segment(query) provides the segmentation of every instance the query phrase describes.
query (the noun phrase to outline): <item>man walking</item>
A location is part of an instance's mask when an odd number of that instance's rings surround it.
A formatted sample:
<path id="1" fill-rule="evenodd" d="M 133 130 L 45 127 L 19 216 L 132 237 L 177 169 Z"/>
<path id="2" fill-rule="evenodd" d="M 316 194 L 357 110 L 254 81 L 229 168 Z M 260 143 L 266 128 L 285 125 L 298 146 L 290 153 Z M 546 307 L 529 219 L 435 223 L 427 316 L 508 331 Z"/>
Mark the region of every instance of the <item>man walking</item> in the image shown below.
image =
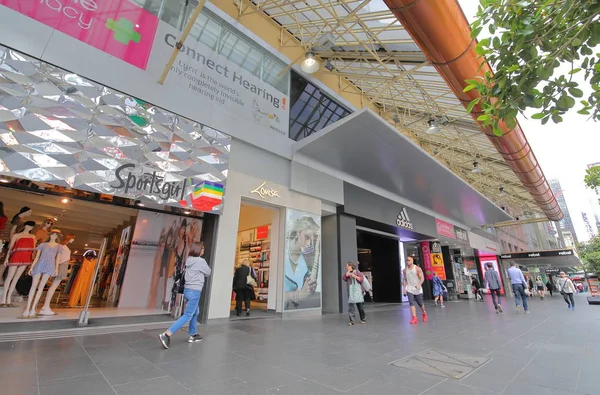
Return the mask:
<path id="1" fill-rule="evenodd" d="M 530 313 L 528 308 L 527 297 L 525 293 L 525 290 L 528 284 L 521 270 L 517 267 L 515 261 L 511 262 L 511 267 L 507 270 L 515 297 L 517 312 L 520 312 L 520 298 L 523 302 L 523 307 L 526 314 Z"/>
<path id="2" fill-rule="evenodd" d="M 487 287 L 490 291 L 492 299 L 497 315 L 503 312 L 501 304 L 500 295 L 501 287 L 500 280 L 498 272 L 493 269 L 493 265 L 490 261 L 486 265 L 486 269 L 484 277 L 484 280 L 487 285 Z"/>
<path id="3" fill-rule="evenodd" d="M 409 324 L 417 324 L 418 322 L 415 304 L 418 304 L 422 311 L 423 322 L 427 322 L 427 315 L 423 301 L 423 290 L 422 285 L 424 281 L 424 277 L 422 269 L 414 264 L 414 259 L 409 256 L 406 260 L 407 267 L 403 271 L 403 276 L 404 294 L 408 297 L 412 318 Z"/>

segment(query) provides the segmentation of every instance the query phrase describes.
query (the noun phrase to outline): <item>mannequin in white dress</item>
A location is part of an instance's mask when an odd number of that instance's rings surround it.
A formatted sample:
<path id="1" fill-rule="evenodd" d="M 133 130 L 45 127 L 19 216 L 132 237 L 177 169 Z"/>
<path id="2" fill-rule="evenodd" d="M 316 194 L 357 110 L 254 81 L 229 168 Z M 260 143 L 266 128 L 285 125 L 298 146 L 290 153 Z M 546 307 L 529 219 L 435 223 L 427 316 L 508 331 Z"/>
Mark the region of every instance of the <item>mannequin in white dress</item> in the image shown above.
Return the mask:
<path id="1" fill-rule="evenodd" d="M 64 238 L 61 244 L 62 244 L 59 250 L 57 258 L 58 269 L 52 284 L 47 292 L 44 304 L 38 315 L 49 316 L 56 314 L 51 310 L 50 305 L 53 296 L 56 290 L 62 281 L 68 277 L 68 268 L 71 255 L 71 251 L 68 245 L 72 243 L 75 239 L 73 234 L 67 234 Z"/>

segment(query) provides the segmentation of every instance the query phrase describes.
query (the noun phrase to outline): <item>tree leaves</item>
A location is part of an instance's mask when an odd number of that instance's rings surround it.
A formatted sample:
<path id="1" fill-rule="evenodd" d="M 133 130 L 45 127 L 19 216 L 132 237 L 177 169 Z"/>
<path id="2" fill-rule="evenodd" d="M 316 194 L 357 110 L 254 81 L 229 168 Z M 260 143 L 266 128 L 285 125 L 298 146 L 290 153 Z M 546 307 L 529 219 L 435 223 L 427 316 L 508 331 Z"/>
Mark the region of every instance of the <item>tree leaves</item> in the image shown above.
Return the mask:
<path id="1" fill-rule="evenodd" d="M 477 91 L 481 98 L 469 102 L 467 109 L 470 113 L 477 107 L 479 121 L 489 127 L 496 127 L 502 120 L 509 129 L 516 125 L 515 117 L 520 113 L 532 108 L 538 109 L 531 118 L 539 120 L 544 124 L 551 120 L 557 123 L 562 122 L 564 114 L 571 111 L 600 121 L 600 55 L 594 51 L 600 43 L 600 2 L 593 0 L 568 1 L 560 0 L 535 1 L 531 0 L 481 0 L 477 18 L 473 25 L 473 37 L 477 37 L 485 28 L 491 35 L 479 41 L 474 51 L 480 58 L 489 62 L 494 74 L 488 73 L 484 78 L 468 80 L 464 92 Z M 569 65 L 567 72 L 561 65 Z M 582 78 L 586 84 L 580 86 Z"/>

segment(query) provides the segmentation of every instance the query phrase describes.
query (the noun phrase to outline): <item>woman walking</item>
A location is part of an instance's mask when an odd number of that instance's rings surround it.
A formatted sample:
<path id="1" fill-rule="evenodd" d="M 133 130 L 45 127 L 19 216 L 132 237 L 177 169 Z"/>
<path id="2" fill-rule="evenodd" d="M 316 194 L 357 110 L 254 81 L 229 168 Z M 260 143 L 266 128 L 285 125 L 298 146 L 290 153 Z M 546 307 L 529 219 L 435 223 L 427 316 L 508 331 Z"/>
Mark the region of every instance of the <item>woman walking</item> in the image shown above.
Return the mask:
<path id="1" fill-rule="evenodd" d="M 541 300 L 544 300 L 545 293 L 544 284 L 541 277 L 539 275 L 536 280 L 536 289 L 538 293 L 541 298 Z"/>
<path id="2" fill-rule="evenodd" d="M 484 302 L 483 297 L 481 289 L 481 286 L 479 281 L 475 275 L 473 275 L 472 278 L 472 290 L 475 296 L 475 301 L 479 301 Z"/>
<path id="3" fill-rule="evenodd" d="M 251 300 L 255 299 L 254 285 L 256 284 L 257 277 L 254 269 L 250 267 L 250 263 L 248 259 L 243 259 L 239 268 L 237 268 L 234 275 L 233 284 L 233 289 L 236 295 L 236 315 L 239 317 L 242 313 L 242 302 L 244 303 L 245 307 L 246 316 L 250 316 L 250 308 Z M 247 280 L 249 275 L 254 281 L 254 282 Z"/>
<path id="4" fill-rule="evenodd" d="M 549 278 L 546 284 L 547 291 L 550 293 L 551 297 L 553 297 L 554 285 L 551 279 Z"/>
<path id="5" fill-rule="evenodd" d="M 440 301 L 440 305 L 443 309 L 445 307 L 443 294 L 445 287 L 442 281 L 439 277 L 435 271 L 433 274 L 432 282 L 433 288 L 434 302 L 437 307 L 438 301 L 439 300 Z"/>
<path id="6" fill-rule="evenodd" d="M 560 289 L 560 293 L 563 295 L 564 299 L 567 304 L 569 309 L 575 310 L 574 293 L 576 293 L 575 287 L 573 283 L 570 278 L 566 276 L 565 272 L 561 272 L 559 281 L 558 281 Z"/>
<path id="7" fill-rule="evenodd" d="M 206 277 L 210 276 L 211 270 L 206 261 L 201 257 L 204 253 L 204 247 L 203 243 L 194 243 L 185 262 L 185 268 L 184 277 L 185 281 L 183 294 L 187 303 L 185 312 L 179 319 L 175 321 L 167 331 L 159 335 L 159 340 L 165 349 L 169 348 L 172 335 L 180 329 L 189 322 L 189 336 L 188 343 L 201 342 L 202 338 L 197 332 L 197 320 L 199 312 L 199 303 L 204 283 Z"/>
<path id="8" fill-rule="evenodd" d="M 349 295 L 348 300 L 349 305 L 348 310 L 350 322 L 347 326 L 351 326 L 355 325 L 355 304 L 358 309 L 361 324 L 366 324 L 366 316 L 364 310 L 364 297 L 362 287 L 361 285 L 364 280 L 364 276 L 357 268 L 357 264 L 353 262 L 348 262 L 346 265 L 346 272 L 343 276 L 343 280 L 348 284 L 348 291 Z"/>

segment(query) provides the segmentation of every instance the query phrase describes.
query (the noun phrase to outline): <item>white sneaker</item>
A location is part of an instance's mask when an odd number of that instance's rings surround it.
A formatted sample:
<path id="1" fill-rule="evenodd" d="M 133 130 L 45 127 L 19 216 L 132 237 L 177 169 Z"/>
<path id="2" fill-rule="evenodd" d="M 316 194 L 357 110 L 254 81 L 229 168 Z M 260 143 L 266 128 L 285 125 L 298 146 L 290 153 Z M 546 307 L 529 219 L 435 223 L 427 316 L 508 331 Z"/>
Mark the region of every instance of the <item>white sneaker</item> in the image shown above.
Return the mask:
<path id="1" fill-rule="evenodd" d="M 23 312 L 22 315 L 23 318 L 29 318 L 33 316 L 35 316 L 35 312 L 31 313 L 31 312 L 27 310 Z"/>
<path id="2" fill-rule="evenodd" d="M 40 310 L 38 314 L 44 316 L 52 316 L 56 314 L 55 312 L 54 312 L 50 309 L 44 309 L 44 308 Z"/>

